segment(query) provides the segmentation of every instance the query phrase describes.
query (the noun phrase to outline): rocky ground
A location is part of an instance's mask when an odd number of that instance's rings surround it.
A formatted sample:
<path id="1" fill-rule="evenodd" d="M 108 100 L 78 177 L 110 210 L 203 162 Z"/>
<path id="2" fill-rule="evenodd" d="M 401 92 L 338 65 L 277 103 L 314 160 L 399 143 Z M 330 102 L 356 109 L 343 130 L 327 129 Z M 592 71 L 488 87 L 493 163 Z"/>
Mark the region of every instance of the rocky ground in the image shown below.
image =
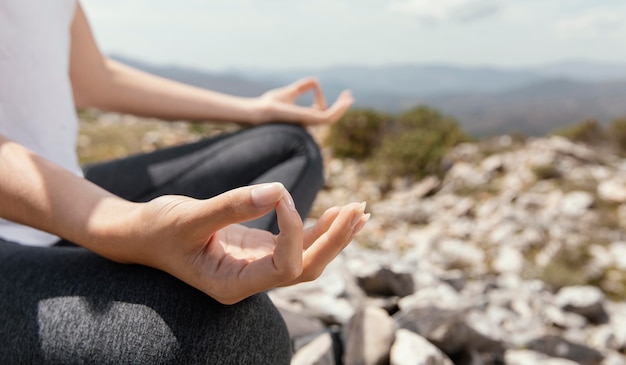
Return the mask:
<path id="1" fill-rule="evenodd" d="M 317 282 L 274 290 L 270 295 L 285 312 L 309 316 L 318 325 L 308 322 L 309 331 L 296 330 L 312 335 L 311 342 L 297 343 L 294 364 L 505 364 L 509 365 L 544 364 L 626 364 L 626 275 L 626 160 L 556 137 L 517 142 L 505 136 L 475 144 L 460 145 L 446 158 L 447 172 L 443 178 L 430 177 L 414 184 L 398 181 L 392 191 L 383 194 L 378 184 L 363 178 L 362 167 L 349 161 L 328 160 L 327 187 L 318 198 L 317 209 L 349 201 L 368 201 L 372 219 L 355 241 Z"/>
<path id="2" fill-rule="evenodd" d="M 339 258 L 315 282 L 274 290 L 269 294 L 284 314 L 294 336 L 294 364 L 457 364 L 470 365 L 583 364 L 620 365 L 626 362 L 626 159 L 557 137 L 532 139 L 521 142 L 505 136 L 478 143 L 458 146 L 445 160 L 446 170 L 444 177 L 430 177 L 415 183 L 397 179 L 389 192 L 378 183 L 367 178 L 363 167 L 352 161 L 327 159 L 327 185 L 317 198 L 312 217 L 333 205 L 365 200 L 372 215 L 369 223 Z M 103 114 L 83 123 L 79 149 L 85 161 L 162 147 L 213 133 L 215 129 L 149 121 L 151 133 L 146 133 L 144 121 Z M 94 146 L 98 138 L 107 133 L 119 134 L 120 123 L 127 128 L 116 148 L 99 155 Z"/>

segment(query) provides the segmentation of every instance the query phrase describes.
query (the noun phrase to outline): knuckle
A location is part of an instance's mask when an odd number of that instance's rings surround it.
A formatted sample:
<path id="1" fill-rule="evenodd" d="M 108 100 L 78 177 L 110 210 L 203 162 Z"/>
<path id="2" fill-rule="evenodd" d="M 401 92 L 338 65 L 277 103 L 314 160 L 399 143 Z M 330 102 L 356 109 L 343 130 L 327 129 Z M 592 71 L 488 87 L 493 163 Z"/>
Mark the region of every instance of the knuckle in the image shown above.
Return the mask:
<path id="1" fill-rule="evenodd" d="M 320 269 L 316 268 L 317 269 L 312 269 L 304 271 L 301 276 L 303 282 L 309 282 L 314 281 L 320 277 L 323 271 L 324 270 Z"/>
<path id="2" fill-rule="evenodd" d="M 287 267 L 286 267 L 282 270 L 281 270 L 279 274 L 281 281 L 290 281 L 298 278 L 302 275 L 303 271 L 302 265 L 291 265 Z"/>
<path id="3" fill-rule="evenodd" d="M 226 199 L 225 206 L 224 204 L 222 212 L 227 218 L 232 219 L 236 219 L 240 217 L 242 212 L 241 205 L 240 203 L 235 197 L 231 196 L 227 196 Z"/>

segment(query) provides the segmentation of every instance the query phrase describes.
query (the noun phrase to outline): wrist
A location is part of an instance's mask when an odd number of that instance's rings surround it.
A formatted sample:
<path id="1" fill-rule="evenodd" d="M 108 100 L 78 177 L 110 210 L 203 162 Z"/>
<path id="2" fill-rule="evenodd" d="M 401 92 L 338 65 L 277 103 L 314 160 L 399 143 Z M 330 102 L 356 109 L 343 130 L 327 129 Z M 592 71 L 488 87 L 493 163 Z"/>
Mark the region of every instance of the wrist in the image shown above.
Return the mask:
<path id="1" fill-rule="evenodd" d="M 90 250 L 102 256 L 117 262 L 124 263 L 140 263 L 140 233 L 143 228 L 140 219 L 141 215 L 142 203 L 136 203 L 115 197 L 105 199 L 93 210 L 88 219 L 85 231 L 83 233 L 79 243 Z"/>

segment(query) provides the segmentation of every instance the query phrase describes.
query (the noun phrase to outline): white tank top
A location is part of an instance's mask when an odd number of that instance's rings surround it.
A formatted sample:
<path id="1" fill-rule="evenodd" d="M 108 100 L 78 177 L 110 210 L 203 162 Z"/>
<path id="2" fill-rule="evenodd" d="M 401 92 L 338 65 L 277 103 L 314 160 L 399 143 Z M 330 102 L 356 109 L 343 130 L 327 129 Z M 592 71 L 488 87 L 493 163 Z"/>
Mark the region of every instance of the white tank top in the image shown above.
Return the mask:
<path id="1" fill-rule="evenodd" d="M 78 126 L 69 74 L 70 27 L 77 4 L 75 0 L 0 0 L 0 133 L 80 176 L 81 172 L 76 155 L 76 142 Z M 27 245 L 38 246 L 49 246 L 59 239 L 52 235 L 4 220 L 0 220 L 0 235 L 3 239 Z"/>

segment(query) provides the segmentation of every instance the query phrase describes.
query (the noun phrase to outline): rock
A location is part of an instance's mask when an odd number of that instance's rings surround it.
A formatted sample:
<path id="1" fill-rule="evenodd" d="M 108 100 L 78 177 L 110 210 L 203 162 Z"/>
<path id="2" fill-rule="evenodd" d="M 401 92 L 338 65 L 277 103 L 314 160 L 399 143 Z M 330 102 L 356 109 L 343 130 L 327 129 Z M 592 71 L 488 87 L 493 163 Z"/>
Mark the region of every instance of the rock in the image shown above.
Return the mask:
<path id="1" fill-rule="evenodd" d="M 605 321 L 607 316 L 604 306 L 605 297 L 601 290 L 596 287 L 590 286 L 571 286 L 560 289 L 555 298 L 555 303 L 562 309 L 576 313 L 583 316 L 592 322 L 597 323 Z"/>
<path id="2" fill-rule="evenodd" d="M 354 308 L 350 302 L 344 298 L 339 298 L 326 294 L 327 295 L 322 294 L 318 295 L 311 295 L 304 300 L 306 304 L 305 308 L 310 313 L 324 322 L 329 325 L 340 324 L 344 324 L 353 316 L 355 311 Z"/>
<path id="3" fill-rule="evenodd" d="M 336 364 L 332 336 L 328 333 L 323 333 L 296 352 L 292 358 L 291 365 L 332 365 Z"/>
<path id="4" fill-rule="evenodd" d="M 481 351 L 484 350 L 490 351 L 491 350 L 496 351 L 502 347 L 500 342 L 491 338 L 487 335 L 483 334 L 466 321 L 466 311 L 457 309 L 449 309 L 439 308 L 435 306 L 427 306 L 423 307 L 414 307 L 408 310 L 401 310 L 393 316 L 396 321 L 398 328 L 404 328 L 420 335 L 447 353 L 454 353 L 465 349 Z"/>
<path id="5" fill-rule="evenodd" d="M 626 356 L 616 352 L 609 352 L 605 359 L 604 360 L 601 365 L 626 365 Z"/>
<path id="6" fill-rule="evenodd" d="M 561 202 L 561 211 L 564 215 L 572 217 L 580 217 L 585 214 L 594 203 L 594 199 L 593 195 L 587 192 L 581 191 L 573 191 L 565 194 Z"/>
<path id="7" fill-rule="evenodd" d="M 553 335 L 548 335 L 541 338 L 535 339 L 529 342 L 525 348 L 545 354 L 551 357 L 559 357 L 574 361 L 582 365 L 600 365 L 604 358 L 601 352 L 583 344 L 575 343 L 567 340 L 562 337 Z"/>
<path id="8" fill-rule="evenodd" d="M 626 204 L 622 204 L 618 207 L 617 214 L 619 224 L 622 229 L 626 229 Z"/>
<path id="9" fill-rule="evenodd" d="M 450 359 L 438 348 L 421 336 L 415 333 L 405 329 L 397 329 L 395 336 L 395 340 L 391 348 L 390 359 L 390 365 L 454 365 Z"/>
<path id="10" fill-rule="evenodd" d="M 405 311 L 409 311 L 414 308 L 420 308 L 430 306 L 435 306 L 444 309 L 458 310 L 465 309 L 465 305 L 469 303 L 463 303 L 460 295 L 455 289 L 448 284 L 439 281 L 439 285 L 422 288 L 411 295 L 401 298 L 398 304 L 401 310 Z"/>
<path id="11" fill-rule="evenodd" d="M 462 270 L 451 270 L 443 273 L 439 275 L 439 279 L 443 282 L 448 284 L 458 292 L 462 291 L 465 287 L 467 283 L 467 278 L 465 274 Z"/>
<path id="12" fill-rule="evenodd" d="M 414 285 L 412 273 L 407 272 L 395 272 L 386 267 L 381 267 L 370 275 L 357 276 L 357 283 L 365 292 L 367 294 L 371 296 L 398 296 L 402 297 L 412 294 L 414 291 Z"/>
<path id="13" fill-rule="evenodd" d="M 508 350 L 505 354 L 505 361 L 506 365 L 576 365 L 580 365 L 579 363 L 569 360 L 550 357 L 544 354 L 537 352 L 529 350 Z"/>
<path id="14" fill-rule="evenodd" d="M 614 242 L 609 246 L 609 250 L 610 254 L 614 261 L 615 267 L 619 270 L 626 271 L 626 242 Z"/>
<path id="15" fill-rule="evenodd" d="M 344 328 L 343 333 L 345 350 L 344 357 L 344 364 L 349 365 L 378 365 L 387 364 L 389 360 L 390 349 L 394 339 L 394 333 L 395 329 L 393 320 L 385 310 L 375 307 L 368 306 L 359 309 L 350 320 Z"/>
<path id="16" fill-rule="evenodd" d="M 597 190 L 598 196 L 602 199 L 606 201 L 618 203 L 626 203 L 626 177 L 622 176 L 618 176 L 608 180 L 601 182 L 598 186 Z"/>
<path id="17" fill-rule="evenodd" d="M 292 342 L 292 346 L 295 352 L 296 351 L 321 333 L 325 331 L 326 328 L 323 322 L 306 314 L 300 313 L 285 308 L 277 304 L 277 306 L 287 326 Z"/>
<path id="18" fill-rule="evenodd" d="M 397 192 L 391 195 L 391 199 L 401 200 L 403 201 L 418 200 L 427 196 L 434 192 L 441 184 L 440 180 L 434 176 L 428 176 L 414 184 L 408 191 L 403 191 Z"/>
<path id="19" fill-rule="evenodd" d="M 562 328 L 582 328 L 587 324 L 587 320 L 582 316 L 578 314 L 571 312 L 565 311 L 558 307 L 554 305 L 547 305 L 543 310 L 543 315 L 547 322 L 557 327 Z"/>
<path id="20" fill-rule="evenodd" d="M 494 260 L 492 265 L 494 270 L 499 273 L 520 273 L 524 267 L 525 260 L 523 256 L 518 249 L 513 248 L 508 246 L 502 246 L 498 252 L 498 254 Z"/>
<path id="21" fill-rule="evenodd" d="M 460 267 L 478 269 L 484 267 L 485 261 L 485 252 L 481 249 L 468 242 L 456 239 L 445 239 L 438 243 L 438 254 L 436 258 L 437 262 L 439 262 L 446 268 L 456 268 Z"/>

